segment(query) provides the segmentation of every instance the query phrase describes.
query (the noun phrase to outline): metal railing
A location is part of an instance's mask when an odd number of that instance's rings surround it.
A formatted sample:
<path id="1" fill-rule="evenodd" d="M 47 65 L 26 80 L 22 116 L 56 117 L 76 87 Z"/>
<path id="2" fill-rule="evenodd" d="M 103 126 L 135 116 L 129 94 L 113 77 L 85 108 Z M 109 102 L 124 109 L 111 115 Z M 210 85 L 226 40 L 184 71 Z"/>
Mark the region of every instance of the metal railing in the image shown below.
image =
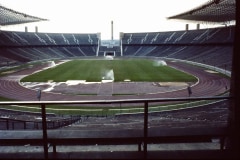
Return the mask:
<path id="1" fill-rule="evenodd" d="M 126 103 L 143 104 L 144 108 L 143 139 L 143 148 L 144 156 L 146 156 L 148 151 L 147 147 L 148 131 L 148 122 L 149 104 L 156 102 L 172 102 L 187 101 L 185 102 L 204 100 L 228 100 L 232 97 L 226 96 L 216 96 L 212 97 L 197 97 L 177 98 L 162 98 L 142 99 L 131 99 L 111 100 L 101 100 L 81 101 L 6 101 L 0 102 L 0 105 L 37 105 L 41 106 L 42 126 L 42 132 L 43 138 L 42 136 L 44 152 L 44 156 L 47 160 L 48 156 L 48 136 L 47 129 L 46 110 L 46 106 L 49 105 L 61 105 L 86 104 L 115 104 L 119 103 L 123 104 Z"/>
<path id="2" fill-rule="evenodd" d="M 42 120 L 41 118 L 32 120 L 24 120 L 13 118 L 13 117 L 17 117 L 17 115 L 14 115 L 11 117 L 0 117 L 0 131 L 1 129 L 6 130 L 18 130 L 22 129 L 27 130 L 35 130 L 42 129 Z M 50 129 L 55 129 L 70 125 L 74 123 L 82 120 L 82 117 L 78 115 L 77 116 L 65 117 L 58 117 L 54 119 L 49 119 L 47 122 L 47 128 Z"/>

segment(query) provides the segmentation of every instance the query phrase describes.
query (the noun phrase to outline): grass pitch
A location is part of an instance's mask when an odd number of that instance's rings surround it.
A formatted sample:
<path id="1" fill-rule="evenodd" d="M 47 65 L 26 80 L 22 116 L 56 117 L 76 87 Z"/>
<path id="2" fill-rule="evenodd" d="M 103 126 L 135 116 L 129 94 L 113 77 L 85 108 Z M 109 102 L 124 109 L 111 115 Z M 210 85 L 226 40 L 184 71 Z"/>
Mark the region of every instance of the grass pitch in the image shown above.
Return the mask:
<path id="1" fill-rule="evenodd" d="M 99 82 L 106 78 L 107 79 L 106 75 L 109 71 L 113 70 L 114 80 L 115 82 L 119 82 L 127 80 L 138 82 L 192 82 L 198 80 L 193 76 L 188 74 L 177 70 L 168 66 L 155 66 L 153 60 L 139 59 L 127 59 L 125 60 L 73 60 L 62 64 L 57 66 L 34 74 L 26 77 L 21 80 L 23 82 L 46 82 L 50 80 L 57 82 L 65 82 L 68 80 L 85 80 L 88 82 Z"/>

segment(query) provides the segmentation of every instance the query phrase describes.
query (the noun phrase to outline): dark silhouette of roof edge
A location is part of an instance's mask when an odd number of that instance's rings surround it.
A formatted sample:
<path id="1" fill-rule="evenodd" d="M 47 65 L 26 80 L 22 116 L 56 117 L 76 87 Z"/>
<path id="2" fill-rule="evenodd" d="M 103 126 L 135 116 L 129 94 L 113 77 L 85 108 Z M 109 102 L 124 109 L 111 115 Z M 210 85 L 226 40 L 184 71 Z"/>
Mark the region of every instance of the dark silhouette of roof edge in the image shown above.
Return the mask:
<path id="1" fill-rule="evenodd" d="M 0 4 L 0 25 L 2 26 L 11 25 L 27 23 L 34 22 L 43 21 L 47 21 L 48 19 L 41 18 L 30 15 L 20 12 L 14 10 L 3 6 L 3 5 Z M 6 18 L 7 17 L 9 18 Z"/>
<path id="2" fill-rule="evenodd" d="M 183 13 L 178 14 L 170 17 L 167 17 L 167 19 L 174 19 L 199 22 L 219 23 L 224 23 L 228 22 L 235 21 L 235 15 L 236 5 L 235 0 L 211 0 L 200 6 L 190 10 Z"/>

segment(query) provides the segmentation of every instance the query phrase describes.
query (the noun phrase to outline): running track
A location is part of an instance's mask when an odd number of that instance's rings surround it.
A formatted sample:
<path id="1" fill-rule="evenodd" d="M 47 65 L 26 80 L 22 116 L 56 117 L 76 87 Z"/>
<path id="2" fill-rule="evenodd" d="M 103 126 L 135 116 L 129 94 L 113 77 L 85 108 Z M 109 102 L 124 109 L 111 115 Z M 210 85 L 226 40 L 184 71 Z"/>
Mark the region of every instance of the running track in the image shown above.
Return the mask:
<path id="1" fill-rule="evenodd" d="M 199 81 L 192 87 L 192 93 L 193 91 L 192 97 L 207 96 L 212 96 L 217 95 L 226 91 L 226 85 L 228 89 L 230 85 L 230 81 L 228 78 L 222 77 L 217 74 L 207 72 L 202 68 L 196 67 L 188 64 L 177 62 L 168 62 L 168 65 L 198 77 Z M 37 100 L 37 91 L 26 88 L 20 85 L 19 81 L 23 77 L 41 69 L 47 66 L 40 66 L 20 71 L 16 72 L 0 78 L 0 96 L 18 100 L 23 101 L 33 101 Z M 172 98 L 187 97 L 188 93 L 186 89 L 178 90 L 177 91 L 161 93 L 154 94 L 150 94 L 135 96 L 137 95 L 119 96 L 89 96 L 67 95 L 59 94 L 47 92 L 42 92 L 42 96 L 41 100 L 46 101 L 66 101 L 89 100 L 106 100 L 129 99 L 153 98 Z"/>

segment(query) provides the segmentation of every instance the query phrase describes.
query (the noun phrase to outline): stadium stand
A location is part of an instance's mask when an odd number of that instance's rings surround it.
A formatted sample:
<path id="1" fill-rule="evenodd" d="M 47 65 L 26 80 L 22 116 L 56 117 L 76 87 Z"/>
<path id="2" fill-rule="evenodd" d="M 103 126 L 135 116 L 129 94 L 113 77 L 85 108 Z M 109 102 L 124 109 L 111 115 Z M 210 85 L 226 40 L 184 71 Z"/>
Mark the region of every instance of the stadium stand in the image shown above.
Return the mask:
<path id="1" fill-rule="evenodd" d="M 1 55 L 6 57 L 15 61 L 24 62 L 56 58 L 60 59 L 63 58 L 69 58 L 83 56 L 96 56 L 96 49 L 98 42 L 97 34 L 71 34 L 49 33 L 41 33 L 25 32 L 21 32 L 1 31 L 0 35 L 1 39 L 0 44 L 1 45 L 0 49 Z"/>
<path id="2" fill-rule="evenodd" d="M 154 57 L 171 58 L 187 60 L 213 65 L 222 68 L 226 66 L 229 71 L 231 68 L 231 55 L 234 33 L 234 27 L 225 27 L 221 28 L 204 29 L 198 30 L 182 31 L 143 33 L 124 33 L 122 39 L 122 49 L 123 47 L 122 56 L 147 56 Z M 97 34 L 72 34 L 50 33 L 34 33 L 1 31 L 0 36 L 1 38 L 0 42 L 1 46 L 0 48 L 1 56 L 5 56 L 6 58 L 21 62 L 33 61 L 45 59 L 58 58 L 69 58 L 85 56 L 96 56 L 98 41 Z M 121 52 L 119 47 L 114 46 L 110 48 L 106 46 L 100 46 L 99 52 L 98 56 L 104 56 L 103 52 L 115 52 L 115 56 L 120 56 Z M 211 57 L 214 57 L 214 62 L 208 61 L 206 55 L 211 52 Z M 193 57 L 193 51 L 196 51 Z M 224 39 L 220 37 L 227 37 Z M 223 64 L 224 62 L 228 63 Z"/>
<path id="3" fill-rule="evenodd" d="M 99 40 L 97 34 L 73 34 L 51 33 L 37 33 L 2 31 L 0 33 L 0 42 L 1 64 L 9 64 L 19 62 L 26 62 L 47 59 L 55 59 L 70 58 L 86 56 L 104 56 L 104 53 L 109 52 L 114 52 L 115 56 L 146 56 L 153 57 L 172 58 L 185 60 L 208 64 L 224 69 L 231 70 L 231 54 L 234 32 L 234 27 L 221 27 L 223 28 L 202 29 L 198 30 L 186 31 L 157 32 L 139 33 L 124 33 L 121 40 L 121 47 L 117 46 L 110 47 L 99 45 Z M 168 18 L 171 19 L 185 19 L 203 21 L 210 21 L 209 12 L 213 13 L 217 8 L 224 12 L 224 16 L 218 16 L 218 19 L 215 17 L 210 20 L 215 21 L 219 21 L 223 22 L 226 18 L 229 21 L 234 19 L 234 9 L 232 8 L 234 4 L 233 0 L 229 1 L 220 0 L 216 1 L 210 1 L 206 4 L 188 12 Z M 1 19 L 1 25 L 16 24 L 37 21 L 42 21 L 47 19 L 39 18 L 20 13 L 2 6 L 1 7 L 1 13 L 5 19 Z M 214 61 L 209 61 L 208 53 L 210 53 L 210 51 Z M 198 51 L 193 54 L 192 56 L 193 51 Z M 227 37 L 224 39 L 221 37 Z"/>
<path id="4" fill-rule="evenodd" d="M 145 56 L 152 57 L 171 58 L 192 61 L 211 65 L 219 67 L 225 69 L 226 65 L 228 70 L 231 70 L 231 64 L 232 52 L 234 33 L 234 27 L 223 27 L 221 28 L 216 28 L 196 30 L 186 31 L 159 32 L 153 33 L 125 33 L 122 40 L 123 50 L 123 55 L 128 56 Z M 209 61 L 209 53 L 211 53 L 211 60 L 214 61 Z M 225 37 L 227 38 L 220 38 Z"/>

